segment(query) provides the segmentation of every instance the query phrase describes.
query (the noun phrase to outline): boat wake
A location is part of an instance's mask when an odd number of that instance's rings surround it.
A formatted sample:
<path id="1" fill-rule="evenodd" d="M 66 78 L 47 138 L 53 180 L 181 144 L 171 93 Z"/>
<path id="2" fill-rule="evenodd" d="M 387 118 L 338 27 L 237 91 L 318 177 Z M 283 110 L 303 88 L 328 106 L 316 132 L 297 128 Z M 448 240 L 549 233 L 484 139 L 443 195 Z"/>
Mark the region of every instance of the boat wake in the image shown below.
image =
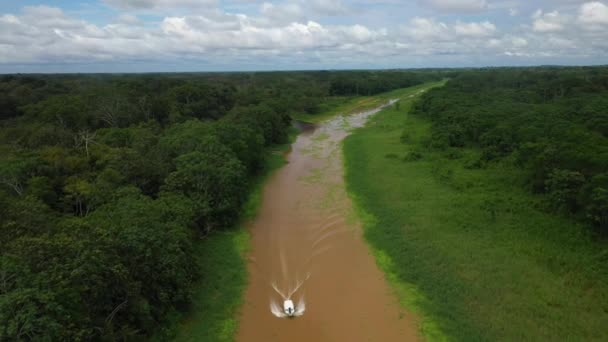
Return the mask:
<path id="1" fill-rule="evenodd" d="M 306 309 L 305 298 L 303 293 L 298 296 L 297 304 L 294 305 L 292 298 L 302 287 L 302 285 L 311 277 L 309 272 L 304 280 L 296 282 L 295 286 L 285 293 L 277 287 L 276 283 L 272 283 L 271 286 L 274 290 L 283 300 L 283 305 L 281 306 L 275 299 L 271 298 L 270 303 L 270 310 L 274 316 L 279 318 L 296 317 L 303 315 Z"/>

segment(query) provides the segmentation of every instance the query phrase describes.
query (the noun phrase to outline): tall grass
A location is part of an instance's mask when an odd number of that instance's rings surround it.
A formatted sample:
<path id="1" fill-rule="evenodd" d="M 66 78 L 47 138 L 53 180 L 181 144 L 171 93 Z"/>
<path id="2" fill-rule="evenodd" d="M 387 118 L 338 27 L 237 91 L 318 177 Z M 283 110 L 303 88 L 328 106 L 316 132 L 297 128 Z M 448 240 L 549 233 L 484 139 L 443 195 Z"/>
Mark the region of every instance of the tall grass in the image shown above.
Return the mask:
<path id="1" fill-rule="evenodd" d="M 364 221 L 365 237 L 370 244 L 380 266 L 386 273 L 403 303 L 421 316 L 423 334 L 430 340 L 497 341 L 541 341 L 577 341 L 608 340 L 608 250 L 605 242 L 596 241 L 580 226 L 572 220 L 543 212 L 540 200 L 522 189 L 522 175 L 506 163 L 482 169 L 471 168 L 470 160 L 477 160 L 478 150 L 435 151 L 425 148 L 430 138 L 430 123 L 419 118 L 407 115 L 410 100 L 401 102 L 399 111 L 394 107 L 380 113 L 364 128 L 358 130 L 344 141 L 345 166 L 347 186 Z"/>

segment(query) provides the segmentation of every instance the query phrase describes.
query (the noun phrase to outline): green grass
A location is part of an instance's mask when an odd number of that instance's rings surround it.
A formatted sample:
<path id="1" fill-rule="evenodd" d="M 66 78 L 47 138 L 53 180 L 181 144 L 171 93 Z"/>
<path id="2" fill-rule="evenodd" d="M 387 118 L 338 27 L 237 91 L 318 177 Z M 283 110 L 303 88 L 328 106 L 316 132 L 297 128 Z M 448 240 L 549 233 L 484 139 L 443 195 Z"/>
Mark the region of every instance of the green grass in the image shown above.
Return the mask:
<path id="1" fill-rule="evenodd" d="M 196 245 L 196 258 L 204 278 L 196 288 L 190 313 L 177 325 L 174 341 L 232 341 L 237 327 L 236 313 L 240 307 L 242 300 L 242 294 L 246 285 L 247 268 L 243 257 L 247 251 L 249 237 L 246 229 L 232 229 L 228 231 L 214 233 Z"/>
<path id="2" fill-rule="evenodd" d="M 252 182 L 252 189 L 247 201 L 244 206 L 240 223 L 230 229 L 213 233 L 197 243 L 195 256 L 199 266 L 202 278 L 199 284 L 195 287 L 193 299 L 189 312 L 183 317 L 176 315 L 172 329 L 167 335 L 172 336 L 171 340 L 177 341 L 216 342 L 224 342 L 233 341 L 238 327 L 238 311 L 242 305 L 244 291 L 247 285 L 247 270 L 246 257 L 249 246 L 249 235 L 243 224 L 255 217 L 261 202 L 263 186 L 270 175 L 286 163 L 284 154 L 290 147 L 298 133 L 296 129 L 290 129 L 288 143 L 281 145 L 276 145 L 269 148 L 266 154 L 265 166 L 259 177 Z M 158 336 L 155 340 L 166 340 L 166 337 Z"/>
<path id="3" fill-rule="evenodd" d="M 344 141 L 345 164 L 347 188 L 364 223 L 364 233 L 380 266 L 403 304 L 420 316 L 422 334 L 429 340 L 506 341 L 608 341 L 608 250 L 605 242 L 595 241 L 585 228 L 567 218 L 549 214 L 542 210 L 541 199 L 530 194 L 523 188 L 521 172 L 505 163 L 482 169 L 467 169 L 464 164 L 480 155 L 476 150 L 463 150 L 461 155 L 429 150 L 423 147 L 430 135 L 430 123 L 420 118 L 407 115 L 410 100 L 402 101 L 399 111 L 393 107 L 376 115 L 366 127 L 356 131 Z M 423 157 L 414 161 L 406 157 L 414 150 Z M 404 143 L 401 138 L 405 128 L 408 133 Z"/>
<path id="4" fill-rule="evenodd" d="M 329 119 L 337 115 L 346 115 L 376 108 L 385 103 L 391 99 L 404 97 L 404 94 L 409 94 L 414 89 L 421 89 L 429 86 L 425 84 L 413 87 L 400 89 L 371 96 L 339 97 L 332 98 L 329 106 L 320 113 L 315 114 L 299 113 L 290 115 L 296 120 L 309 123 L 320 123 Z"/>

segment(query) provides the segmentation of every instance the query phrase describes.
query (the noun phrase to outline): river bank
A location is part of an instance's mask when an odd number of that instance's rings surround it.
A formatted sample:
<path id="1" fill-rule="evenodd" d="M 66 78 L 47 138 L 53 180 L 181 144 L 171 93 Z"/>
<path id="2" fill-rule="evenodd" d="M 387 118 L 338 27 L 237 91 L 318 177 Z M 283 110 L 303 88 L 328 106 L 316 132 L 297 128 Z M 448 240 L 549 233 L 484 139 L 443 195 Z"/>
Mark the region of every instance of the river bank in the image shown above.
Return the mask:
<path id="1" fill-rule="evenodd" d="M 213 234 L 197 245 L 197 259 L 205 273 L 210 275 L 207 280 L 196 288 L 194 293 L 195 299 L 189 315 L 185 319 L 181 319 L 174 333 L 176 341 L 233 341 L 239 325 L 239 313 L 243 305 L 243 296 L 248 280 L 247 274 L 254 274 L 260 270 L 247 270 L 248 263 L 255 259 L 248 256 L 252 243 L 250 232 L 245 227 L 248 221 L 256 216 L 263 202 L 262 195 L 265 188 L 281 167 L 287 162 L 285 152 L 291 148 L 289 144 L 279 146 L 268 152 L 267 165 L 252 194 L 244 210 L 244 218 L 241 225 L 224 232 Z M 341 105 L 342 111 L 336 110 L 316 118 L 317 122 L 330 119 L 338 114 L 347 114 L 364 111 L 371 105 L 380 106 L 391 98 L 407 97 L 425 87 L 420 86 L 406 89 L 402 89 L 372 97 L 350 99 Z M 318 156 L 318 152 L 322 150 L 321 145 L 329 142 L 328 135 L 317 131 L 317 135 L 308 142 L 312 145 L 302 151 L 307 157 Z M 329 203 L 335 200 L 337 187 L 332 186 L 330 190 L 317 201 L 312 201 L 311 205 L 319 207 L 327 207 Z M 302 183 L 316 183 L 322 176 L 319 169 L 315 168 L 295 181 Z M 354 216 L 350 209 L 340 214 L 340 224 L 349 225 Z M 341 179 L 342 172 L 340 159 L 335 159 L 334 164 L 340 168 L 333 171 L 332 176 Z M 345 132 L 352 128 L 350 123 L 341 120 L 340 128 Z M 334 141 L 332 156 L 340 156 L 338 141 Z M 271 315 L 266 300 L 262 310 L 264 315 Z M 366 252 L 366 247 L 361 242 L 359 251 Z M 372 259 L 367 258 L 369 267 L 374 267 Z M 295 141 L 297 135 L 292 133 L 291 142 Z M 375 278 L 381 279 L 382 275 L 377 272 Z M 310 131 L 304 134 L 315 134 Z M 359 125 L 364 122 L 359 119 Z M 346 199 L 344 191 L 342 198 Z M 309 128 L 313 126 L 305 124 Z M 325 288 L 319 290 L 328 291 Z"/>
<path id="2" fill-rule="evenodd" d="M 175 317 L 179 322 L 174 322 L 172 331 L 167 334 L 173 341 L 205 341 L 216 342 L 233 341 L 238 325 L 237 317 L 238 311 L 243 302 L 243 293 L 247 283 L 247 264 L 246 259 L 250 244 L 250 237 L 245 225 L 257 214 L 261 201 L 263 187 L 272 174 L 286 163 L 285 155 L 300 131 L 292 129 L 289 135 L 288 143 L 274 146 L 266 151 L 266 158 L 264 167 L 259 176 L 253 183 L 252 190 L 244 207 L 242 217 L 239 224 L 227 230 L 215 232 L 199 242 L 196 246 L 196 260 L 203 274 L 209 275 L 194 290 L 193 301 L 187 317 Z"/>
<path id="3" fill-rule="evenodd" d="M 416 319 L 400 307 L 370 254 L 362 238 L 360 227 L 352 214 L 352 206 L 344 188 L 341 152 L 341 142 L 353 128 L 362 126 L 368 118 L 379 111 L 382 107 L 354 114 L 334 117 L 299 135 L 287 157 L 288 164 L 276 172 L 266 184 L 259 214 L 250 226 L 251 248 L 249 255 L 249 286 L 246 292 L 236 341 L 396 341 L 418 341 Z M 303 315 L 294 319 L 281 319 L 282 302 L 287 299 L 293 300 L 297 311 L 303 311 Z M 414 94 L 418 87 L 402 94 Z"/>
<path id="4" fill-rule="evenodd" d="M 425 148 L 425 144 L 430 138 L 430 123 L 420 118 L 408 115 L 409 105 L 403 101 L 399 109 L 393 108 L 381 112 L 370 121 L 366 127 L 354 132 L 344 143 L 347 187 L 364 222 L 365 237 L 404 305 L 422 318 L 422 335 L 429 340 L 570 340 L 606 340 L 608 289 L 605 276 L 600 271 L 606 254 L 587 232 L 574 221 L 542 211 L 537 199 L 519 186 L 520 171 L 499 164 L 482 170 L 466 168 L 466 161 L 478 157 L 480 152 L 472 149 L 461 149 L 462 155 L 453 155 Z"/>

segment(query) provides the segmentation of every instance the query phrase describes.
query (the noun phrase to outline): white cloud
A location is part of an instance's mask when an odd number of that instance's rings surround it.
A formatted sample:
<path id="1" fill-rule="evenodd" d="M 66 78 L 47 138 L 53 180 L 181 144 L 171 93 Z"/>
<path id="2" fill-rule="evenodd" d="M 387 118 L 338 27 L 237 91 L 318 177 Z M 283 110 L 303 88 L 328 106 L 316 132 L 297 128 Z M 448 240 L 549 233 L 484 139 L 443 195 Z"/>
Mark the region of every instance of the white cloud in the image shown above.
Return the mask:
<path id="1" fill-rule="evenodd" d="M 578 46 L 571 40 L 566 38 L 558 37 L 549 37 L 547 43 L 553 47 L 553 48 L 566 49 L 574 49 Z"/>
<path id="2" fill-rule="evenodd" d="M 513 37 L 509 40 L 511 40 L 511 43 L 514 47 L 521 48 L 528 46 L 528 41 L 525 39 L 521 37 Z"/>
<path id="3" fill-rule="evenodd" d="M 410 26 L 405 28 L 406 33 L 415 39 L 420 40 L 439 40 L 446 39 L 449 33 L 449 29 L 447 25 L 441 22 L 437 22 L 433 19 L 416 17 L 410 21 Z"/>
<path id="4" fill-rule="evenodd" d="M 101 0 L 105 3 L 113 7 L 124 9 L 134 9 L 138 10 L 145 9 L 150 9 L 177 8 L 181 7 L 188 8 L 197 8 L 213 6 L 217 6 L 217 0 Z"/>
<path id="5" fill-rule="evenodd" d="M 582 24 L 594 26 L 595 25 L 608 25 L 608 6 L 600 2 L 595 1 L 593 2 L 589 2 L 582 5 L 579 11 L 579 15 L 578 19 Z"/>
<path id="6" fill-rule="evenodd" d="M 377 37 L 385 35 L 383 31 L 376 32 L 372 31 L 366 27 L 361 25 L 354 25 L 352 26 L 347 26 L 340 29 L 345 36 L 356 42 L 361 43 L 366 43 L 371 41 Z"/>
<path id="7" fill-rule="evenodd" d="M 488 21 L 480 22 L 457 22 L 451 25 L 428 18 L 421 18 L 417 17 L 410 21 L 410 25 L 405 28 L 405 33 L 418 40 L 436 41 L 449 40 L 457 40 L 457 37 L 463 37 L 480 38 L 492 36 L 497 31 L 496 26 Z"/>
<path id="8" fill-rule="evenodd" d="M 427 0 L 422 2 L 426 3 L 425 4 L 437 10 L 442 11 L 471 12 L 477 12 L 486 9 L 488 5 L 486 0 Z"/>
<path id="9" fill-rule="evenodd" d="M 116 20 L 117 23 L 128 25 L 139 25 L 143 24 L 143 22 L 135 16 L 130 14 L 121 14 Z"/>
<path id="10" fill-rule="evenodd" d="M 500 47 L 491 44 L 500 41 L 496 26 L 488 21 L 478 22 L 465 22 L 459 21 L 452 23 L 440 21 L 430 18 L 422 18 L 418 17 L 411 20 L 406 26 L 402 27 L 402 36 L 397 42 L 408 47 L 408 53 L 416 55 L 429 56 L 454 56 L 451 58 L 458 58 L 455 56 L 480 56 L 484 55 L 488 58 L 492 58 L 497 52 L 502 52 Z"/>
<path id="11" fill-rule="evenodd" d="M 264 2 L 261 6 L 260 11 L 263 16 L 277 23 L 281 23 L 297 21 L 305 19 L 303 8 L 298 4 L 294 3 L 283 3 L 276 5 L 272 3 L 268 2 Z"/>
<path id="12" fill-rule="evenodd" d="M 0 62 L 8 63 L 13 62 L 48 62 L 57 61 L 66 62 L 80 60 L 110 60 L 120 57 L 126 57 L 149 54 L 155 49 L 153 33 L 136 26 L 121 24 L 111 24 L 103 27 L 99 27 L 84 21 L 72 18 L 59 9 L 45 6 L 25 7 L 22 16 L 6 16 L 0 17 L 0 42 L 11 45 L 11 48 L 0 49 Z"/>
<path id="13" fill-rule="evenodd" d="M 41 5 L 42 6 L 26 6 L 23 10 L 24 14 L 22 18 L 26 21 L 35 21 L 37 26 L 42 27 L 51 27 L 59 29 L 69 29 L 78 27 L 82 25 L 83 21 L 78 20 L 68 17 L 58 8 Z"/>
<path id="14" fill-rule="evenodd" d="M 120 1 L 121 5 L 130 7 L 128 11 L 119 11 L 109 24 L 94 24 L 57 8 L 42 6 L 24 7 L 20 14 L 0 14 L 0 65 L 0 69 L 11 63 L 62 63 L 106 61 L 110 62 L 147 61 L 163 63 L 183 60 L 237 66 L 252 62 L 267 61 L 269 68 L 275 68 L 281 60 L 292 66 L 305 62 L 320 68 L 328 66 L 352 66 L 344 63 L 358 63 L 356 67 L 385 65 L 393 60 L 396 65 L 411 66 L 403 61 L 419 58 L 421 63 L 441 59 L 444 65 L 456 65 L 476 60 L 490 64 L 497 58 L 516 58 L 527 59 L 562 56 L 596 56 L 600 59 L 608 55 L 607 23 L 604 18 L 606 5 L 596 1 L 576 4 L 568 2 L 567 7 L 557 6 L 559 12 L 538 10 L 527 25 L 508 27 L 508 22 L 501 21 L 500 31 L 493 21 L 492 12 L 507 18 L 507 9 L 515 7 L 514 2 L 505 0 L 485 18 L 477 14 L 473 22 L 463 15 L 457 21 L 453 16 L 417 17 L 405 21 L 405 25 L 389 27 L 391 23 L 358 21 L 367 13 L 354 12 L 341 2 L 328 3 L 324 10 L 302 0 L 288 0 L 283 2 L 247 3 L 248 14 L 231 13 L 217 8 L 207 8 L 203 11 L 157 11 L 153 13 L 170 13 L 152 21 L 135 9 L 159 8 L 168 1 Z M 327 16 L 348 14 L 352 17 L 332 19 Z M 181 5 L 191 4 L 193 0 L 178 0 Z M 333 21 L 343 24 L 328 24 Z"/>
<path id="15" fill-rule="evenodd" d="M 348 13 L 352 10 L 340 0 L 303 0 L 304 6 L 309 6 L 317 13 L 324 15 L 339 15 Z"/>
<path id="16" fill-rule="evenodd" d="M 465 23 L 459 22 L 454 25 L 454 29 L 455 33 L 462 36 L 483 37 L 489 36 L 493 35 L 496 31 L 495 25 L 487 21 L 476 23 L 478 22 Z"/>
<path id="17" fill-rule="evenodd" d="M 370 42 L 377 37 L 382 36 L 382 32 L 375 32 L 361 25 L 343 26 L 324 26 L 311 20 L 306 23 L 292 23 L 284 26 L 270 27 L 264 27 L 256 26 L 254 21 L 250 21 L 246 16 L 234 16 L 233 23 L 222 27 L 217 26 L 210 30 L 208 25 L 209 19 L 201 16 L 197 17 L 173 17 L 165 18 L 162 25 L 163 32 L 172 38 L 181 40 L 188 46 L 193 46 L 201 50 L 232 49 L 254 49 L 261 50 L 284 49 L 309 49 L 335 47 L 336 48 L 350 44 L 364 44 Z M 208 24 L 204 26 L 194 24 L 202 22 Z"/>
<path id="18" fill-rule="evenodd" d="M 537 32 L 554 32 L 563 30 L 566 22 L 567 18 L 561 15 L 558 11 L 554 11 L 546 13 L 539 9 L 533 15 L 534 22 L 533 23 L 533 30 Z"/>

